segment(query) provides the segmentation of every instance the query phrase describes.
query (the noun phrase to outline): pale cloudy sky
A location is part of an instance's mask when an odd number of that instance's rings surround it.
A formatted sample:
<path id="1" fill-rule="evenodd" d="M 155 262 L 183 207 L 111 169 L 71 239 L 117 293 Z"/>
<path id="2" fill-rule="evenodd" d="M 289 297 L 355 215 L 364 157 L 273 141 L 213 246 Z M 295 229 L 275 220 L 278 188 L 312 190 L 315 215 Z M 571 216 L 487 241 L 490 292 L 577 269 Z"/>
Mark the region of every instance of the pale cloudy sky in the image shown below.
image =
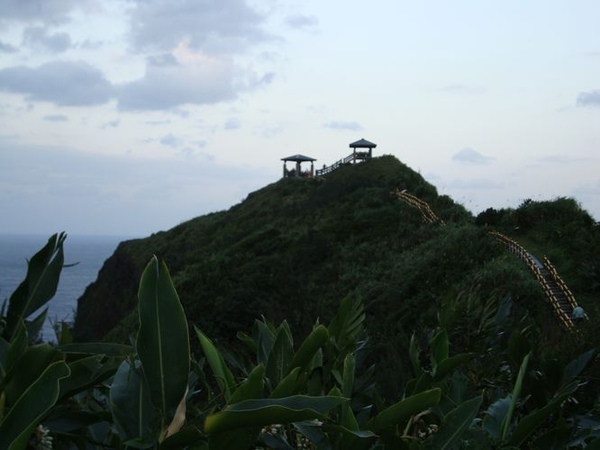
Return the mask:
<path id="1" fill-rule="evenodd" d="M 544 200 L 562 196 L 574 197 L 600 221 L 600 33 L 597 26 L 600 4 L 597 0 L 410 1 L 387 0 L 0 0 L 0 233 L 34 233 L 105 234 L 144 236 L 206 213 L 226 209 L 244 199 L 247 194 L 279 179 L 282 169 L 280 158 L 301 152 L 318 159 L 316 165 L 329 164 L 349 154 L 348 144 L 363 137 L 378 144 L 375 154 L 393 154 L 449 196 L 476 213 L 488 207 L 515 207 L 524 199 Z"/>

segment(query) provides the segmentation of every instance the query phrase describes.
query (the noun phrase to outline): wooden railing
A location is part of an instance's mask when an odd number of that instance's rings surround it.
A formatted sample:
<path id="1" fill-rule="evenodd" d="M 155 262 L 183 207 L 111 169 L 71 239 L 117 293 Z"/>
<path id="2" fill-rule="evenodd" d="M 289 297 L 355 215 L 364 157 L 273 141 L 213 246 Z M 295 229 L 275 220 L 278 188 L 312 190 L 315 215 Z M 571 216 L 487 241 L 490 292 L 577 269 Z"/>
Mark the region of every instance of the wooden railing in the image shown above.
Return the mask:
<path id="1" fill-rule="evenodd" d="M 557 271 L 553 265 L 545 255 L 543 258 L 544 267 L 547 269 L 555 283 L 561 291 L 565 297 L 571 308 L 574 309 L 579 306 L 574 296 L 564 281 L 559 275 Z M 586 313 L 584 316 L 587 320 L 589 318 Z"/>
<path id="2" fill-rule="evenodd" d="M 428 203 L 415 196 L 404 191 L 399 191 L 401 190 L 397 189 L 391 193 L 410 205 L 417 208 L 421 213 L 424 221 L 428 223 L 439 223 L 443 225 L 444 223 L 433 211 L 430 207 Z"/>
<path id="3" fill-rule="evenodd" d="M 492 231 L 489 233 L 500 242 L 506 245 L 513 254 L 526 263 L 529 270 L 534 276 L 542 288 L 554 311 L 562 326 L 568 330 L 572 331 L 575 327 L 571 314 L 572 311 L 577 305 L 573 295 L 546 257 L 543 263 L 538 260 L 530 253 L 514 240 L 496 231 Z M 557 290 L 562 295 L 562 299 L 556 294 Z M 543 275 L 548 273 L 548 277 Z"/>
<path id="4" fill-rule="evenodd" d="M 578 305 L 573 295 L 566 284 L 558 274 L 555 268 L 545 256 L 542 263 L 517 242 L 505 235 L 496 231 L 488 233 L 506 246 L 508 250 L 525 263 L 527 267 L 541 287 L 561 325 L 569 331 L 574 331 L 575 325 L 572 316 L 572 311 Z M 420 211 L 423 219 L 426 223 L 444 223 L 432 210 L 428 203 L 409 193 L 396 189 L 392 194 Z M 587 315 L 583 316 L 588 319 Z"/>
<path id="5" fill-rule="evenodd" d="M 315 171 L 316 176 L 322 176 L 334 171 L 341 167 L 350 163 L 354 161 L 362 161 L 366 159 L 362 153 L 356 154 L 358 153 L 353 153 L 348 156 L 336 162 L 329 166 L 318 169 Z"/>

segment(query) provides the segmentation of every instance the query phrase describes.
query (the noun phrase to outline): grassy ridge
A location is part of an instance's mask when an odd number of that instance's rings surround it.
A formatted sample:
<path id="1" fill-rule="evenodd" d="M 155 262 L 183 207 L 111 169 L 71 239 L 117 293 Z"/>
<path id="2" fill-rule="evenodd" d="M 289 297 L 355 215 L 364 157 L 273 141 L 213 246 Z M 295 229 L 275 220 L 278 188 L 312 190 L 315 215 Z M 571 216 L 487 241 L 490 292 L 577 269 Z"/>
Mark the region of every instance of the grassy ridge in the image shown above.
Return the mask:
<path id="1" fill-rule="evenodd" d="M 278 323 L 285 318 L 298 333 L 306 335 L 316 317 L 329 321 L 342 298 L 351 295 L 361 298 L 366 306 L 368 328 L 377 357 L 402 353 L 393 350 L 406 346 L 412 332 L 432 325 L 444 301 L 452 302 L 466 293 L 482 304 L 489 299 L 512 298 L 514 320 L 529 320 L 541 346 L 549 343 L 560 354 L 560 333 L 538 286 L 522 264 L 486 233 L 492 226 L 546 253 L 589 313 L 595 312 L 592 299 L 600 293 L 598 267 L 593 256 L 600 247 L 597 227 L 572 199 L 538 203 L 528 202 L 515 210 L 488 210 L 476 218 L 447 196 L 439 196 L 434 186 L 392 156 L 385 156 L 335 171 L 323 179 L 283 179 L 249 195 L 244 201 L 226 211 L 199 217 L 144 239 L 122 243 L 104 266 L 97 281 L 87 289 L 78 306 L 75 333 L 77 340 L 94 340 L 110 334 L 110 338 L 126 341 L 135 324 L 136 289 L 143 266 L 154 254 L 166 261 L 190 321 L 224 344 L 235 342 L 236 331 L 249 329 L 255 319 L 261 316 Z M 395 188 L 404 189 L 426 201 L 446 225 L 424 224 L 420 212 L 390 194 Z M 388 357 L 389 373 L 408 363 L 399 357 Z M 458 321 L 456 330 L 466 326 Z M 390 392 L 395 387 L 388 381 Z"/>

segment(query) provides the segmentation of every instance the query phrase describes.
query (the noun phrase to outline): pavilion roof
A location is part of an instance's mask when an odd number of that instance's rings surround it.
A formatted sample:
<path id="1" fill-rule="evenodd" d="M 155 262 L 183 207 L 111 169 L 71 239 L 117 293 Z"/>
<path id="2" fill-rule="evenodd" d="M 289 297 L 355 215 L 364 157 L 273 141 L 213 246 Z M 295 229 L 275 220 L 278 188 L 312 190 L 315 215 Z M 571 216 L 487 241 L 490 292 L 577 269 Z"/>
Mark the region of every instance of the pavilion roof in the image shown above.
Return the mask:
<path id="1" fill-rule="evenodd" d="M 350 148 L 375 148 L 378 146 L 377 145 L 371 142 L 364 139 L 361 139 L 357 141 L 350 144 L 349 145 Z"/>
<path id="2" fill-rule="evenodd" d="M 281 158 L 282 161 L 286 161 L 303 162 L 309 161 L 312 162 L 317 160 L 315 159 L 304 155 L 298 154 L 290 156 L 289 157 Z"/>

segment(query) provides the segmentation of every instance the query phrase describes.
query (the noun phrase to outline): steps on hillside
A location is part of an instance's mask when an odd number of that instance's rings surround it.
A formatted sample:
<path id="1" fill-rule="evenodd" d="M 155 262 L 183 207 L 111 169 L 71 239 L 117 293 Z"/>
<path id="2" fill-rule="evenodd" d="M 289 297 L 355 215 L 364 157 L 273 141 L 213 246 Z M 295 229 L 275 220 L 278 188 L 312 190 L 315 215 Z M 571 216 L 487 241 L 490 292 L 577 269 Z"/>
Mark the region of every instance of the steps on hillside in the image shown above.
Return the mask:
<path id="1" fill-rule="evenodd" d="M 321 169 L 317 169 L 315 172 L 316 176 L 322 176 L 332 172 L 343 166 L 354 163 L 358 161 L 364 161 L 369 158 L 365 157 L 364 153 L 353 153 L 348 156 L 337 161 L 330 166 L 326 166 Z"/>
<path id="2" fill-rule="evenodd" d="M 563 326 L 569 330 L 573 330 L 576 327 L 572 317 L 573 310 L 577 305 L 572 294 L 564 282 L 558 275 L 555 269 L 546 257 L 542 262 L 513 240 L 497 232 L 491 232 L 492 235 L 500 242 L 506 245 L 510 251 L 526 263 L 542 287 L 557 317 Z"/>

